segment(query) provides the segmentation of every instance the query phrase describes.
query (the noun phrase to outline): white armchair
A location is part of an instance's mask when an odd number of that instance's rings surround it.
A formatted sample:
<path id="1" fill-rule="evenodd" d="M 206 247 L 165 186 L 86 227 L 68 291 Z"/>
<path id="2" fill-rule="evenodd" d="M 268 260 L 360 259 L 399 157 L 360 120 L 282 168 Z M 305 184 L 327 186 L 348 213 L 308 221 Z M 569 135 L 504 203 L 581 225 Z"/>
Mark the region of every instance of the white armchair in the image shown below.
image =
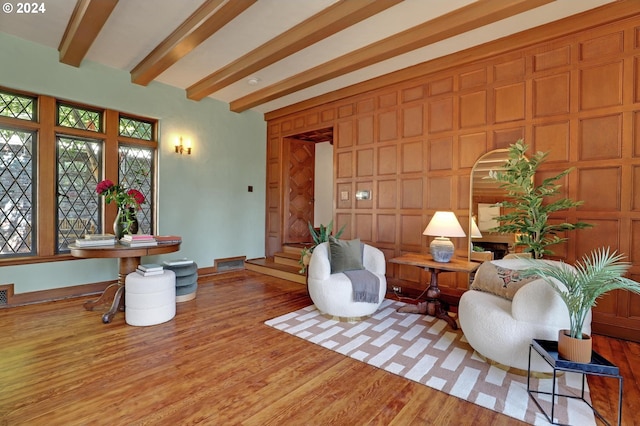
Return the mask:
<path id="1" fill-rule="evenodd" d="M 569 318 L 567 309 L 560 297 L 550 285 L 542 279 L 538 278 L 526 283 L 516 291 L 512 300 L 484 291 L 474 290 L 465 291 L 460 300 L 458 314 L 460 325 L 469 344 L 480 354 L 492 361 L 504 366 L 527 371 L 529 356 L 529 346 L 533 338 L 557 341 L 559 329 L 569 329 Z M 512 270 L 526 269 L 527 264 L 520 259 L 493 260 L 493 264 Z M 537 372 L 548 372 L 552 370 L 537 354 L 531 356 L 531 370 Z M 583 332 L 590 334 L 591 312 L 584 324 Z M 476 280 L 483 278 L 476 274 Z M 474 281 L 473 287 L 479 284 Z"/>
<path id="2" fill-rule="evenodd" d="M 385 275 L 386 265 L 384 255 L 380 250 L 372 246 L 364 244 L 363 251 L 363 266 L 378 277 L 380 282 L 378 303 L 358 302 L 353 302 L 353 290 L 352 283 L 343 272 L 331 274 L 331 267 L 329 257 L 329 243 L 324 242 L 315 247 L 308 266 L 308 290 L 312 300 L 320 312 L 333 316 L 349 319 L 364 317 L 373 314 L 383 301 L 386 293 L 386 279 Z"/>

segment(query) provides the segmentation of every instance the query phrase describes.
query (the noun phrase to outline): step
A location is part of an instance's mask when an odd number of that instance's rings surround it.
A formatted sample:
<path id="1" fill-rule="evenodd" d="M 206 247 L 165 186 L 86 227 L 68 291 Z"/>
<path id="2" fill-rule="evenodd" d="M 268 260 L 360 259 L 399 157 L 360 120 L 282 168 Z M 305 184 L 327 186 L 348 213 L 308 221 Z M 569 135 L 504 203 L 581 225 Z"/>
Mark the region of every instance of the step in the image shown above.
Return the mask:
<path id="1" fill-rule="evenodd" d="M 298 273 L 300 266 L 294 266 L 279 264 L 272 259 L 266 258 L 260 258 L 256 259 L 249 259 L 245 261 L 245 269 L 271 276 L 295 282 L 306 285 L 306 275 Z"/>
<path id="2" fill-rule="evenodd" d="M 315 244 L 312 243 L 290 243 L 282 246 L 282 251 L 286 253 L 294 253 L 299 255 L 301 253 L 302 249 L 306 247 L 306 248 L 311 247 Z"/>
<path id="3" fill-rule="evenodd" d="M 299 268 L 302 266 L 299 263 L 301 257 L 300 253 L 283 252 L 279 252 L 274 254 L 274 262 L 279 264 L 293 266 Z"/>

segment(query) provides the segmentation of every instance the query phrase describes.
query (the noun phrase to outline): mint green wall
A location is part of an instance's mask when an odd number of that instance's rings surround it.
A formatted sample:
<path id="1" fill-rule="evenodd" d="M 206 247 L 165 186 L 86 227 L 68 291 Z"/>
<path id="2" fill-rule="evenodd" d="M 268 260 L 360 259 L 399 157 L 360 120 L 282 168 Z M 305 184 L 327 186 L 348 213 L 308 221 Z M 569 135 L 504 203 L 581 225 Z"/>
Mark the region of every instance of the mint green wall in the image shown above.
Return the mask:
<path id="1" fill-rule="evenodd" d="M 59 63 L 56 50 L 0 33 L 0 49 L 3 59 L 0 65 L 0 85 L 158 119 L 159 123 L 159 209 L 158 234 L 180 234 L 184 240 L 179 253 L 142 259 L 157 262 L 170 257 L 189 257 L 201 267 L 213 266 L 213 259 L 241 256 L 252 258 L 264 256 L 266 126 L 262 114 L 250 111 L 239 114 L 230 112 L 227 104 L 208 98 L 198 102 L 187 100 L 184 90 L 157 83 L 144 87 L 130 83 L 129 73 L 85 61 L 77 68 Z M 117 261 L 89 259 L 21 266 L 0 266 L 0 285 L 13 283 L 16 294 L 109 280 L 117 278 Z M 192 141 L 193 154 L 189 156 L 174 154 L 174 140 L 180 135 Z M 253 185 L 253 192 L 246 191 L 249 185 Z"/>

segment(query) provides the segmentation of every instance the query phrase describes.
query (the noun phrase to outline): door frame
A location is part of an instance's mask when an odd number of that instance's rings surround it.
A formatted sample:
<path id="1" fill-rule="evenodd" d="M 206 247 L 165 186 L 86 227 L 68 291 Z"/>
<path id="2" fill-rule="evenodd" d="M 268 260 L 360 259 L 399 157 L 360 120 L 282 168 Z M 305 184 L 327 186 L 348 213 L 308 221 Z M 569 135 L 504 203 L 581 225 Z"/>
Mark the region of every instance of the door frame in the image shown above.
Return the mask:
<path id="1" fill-rule="evenodd" d="M 289 238 L 288 225 L 289 203 L 289 193 L 291 174 L 289 167 L 289 161 L 291 153 L 291 147 L 290 143 L 291 139 L 307 141 L 316 143 L 321 142 L 330 142 L 332 146 L 334 143 L 334 128 L 333 127 L 327 127 L 309 130 L 305 132 L 282 137 L 282 177 L 283 187 L 281 193 L 281 222 L 282 226 L 281 243 L 283 245 L 290 243 Z M 334 175 L 330 184 L 334 186 L 335 175 Z M 333 163 L 335 168 L 335 151 L 333 154 Z M 313 178 L 313 184 L 315 184 L 315 172 Z M 335 212 L 335 204 L 331 210 Z M 312 242 L 311 237 L 309 234 L 309 242 Z M 313 210 L 310 217 L 314 216 Z M 315 161 L 315 149 L 314 151 L 314 163 Z M 313 202 L 310 207 L 313 209 Z"/>

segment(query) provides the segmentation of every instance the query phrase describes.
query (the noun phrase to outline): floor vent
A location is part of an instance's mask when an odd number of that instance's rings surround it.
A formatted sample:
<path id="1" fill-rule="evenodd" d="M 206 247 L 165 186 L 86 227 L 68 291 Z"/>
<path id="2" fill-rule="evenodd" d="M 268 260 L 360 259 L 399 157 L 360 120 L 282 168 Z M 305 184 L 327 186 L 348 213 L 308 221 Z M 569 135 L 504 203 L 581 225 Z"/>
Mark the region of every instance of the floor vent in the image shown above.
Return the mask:
<path id="1" fill-rule="evenodd" d="M 4 289 L 3 289 L 1 290 L 0 291 L 0 306 L 7 305 L 8 303 L 8 291 Z"/>
<path id="2" fill-rule="evenodd" d="M 217 269 L 219 272 L 238 269 L 244 269 L 244 259 L 234 259 L 230 260 L 224 260 L 216 262 Z"/>

